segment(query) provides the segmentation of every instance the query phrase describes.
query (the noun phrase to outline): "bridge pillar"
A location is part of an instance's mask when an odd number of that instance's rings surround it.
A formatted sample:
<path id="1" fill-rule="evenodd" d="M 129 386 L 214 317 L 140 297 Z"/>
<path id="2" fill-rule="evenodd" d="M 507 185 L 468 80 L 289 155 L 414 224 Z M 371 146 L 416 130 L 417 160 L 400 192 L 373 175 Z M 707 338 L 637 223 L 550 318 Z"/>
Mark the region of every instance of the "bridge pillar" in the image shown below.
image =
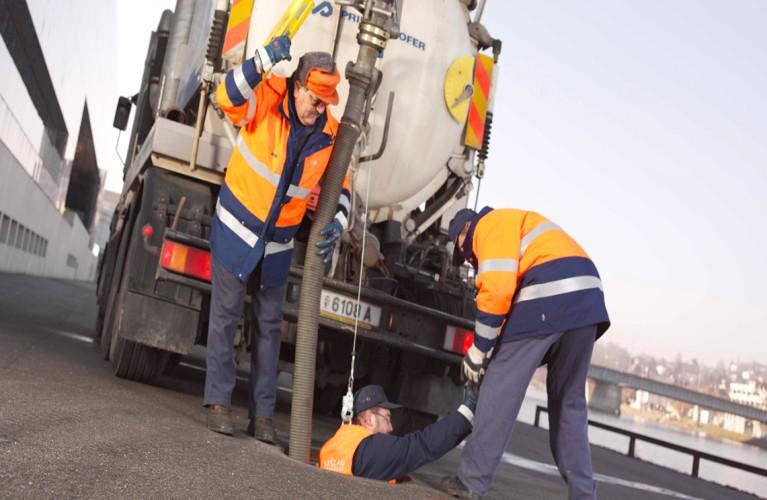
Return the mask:
<path id="1" fill-rule="evenodd" d="M 587 379 L 586 388 L 586 397 L 589 408 L 603 412 L 613 414 L 617 416 L 621 413 L 620 408 L 622 391 L 621 387 L 613 383 L 591 379 Z"/>

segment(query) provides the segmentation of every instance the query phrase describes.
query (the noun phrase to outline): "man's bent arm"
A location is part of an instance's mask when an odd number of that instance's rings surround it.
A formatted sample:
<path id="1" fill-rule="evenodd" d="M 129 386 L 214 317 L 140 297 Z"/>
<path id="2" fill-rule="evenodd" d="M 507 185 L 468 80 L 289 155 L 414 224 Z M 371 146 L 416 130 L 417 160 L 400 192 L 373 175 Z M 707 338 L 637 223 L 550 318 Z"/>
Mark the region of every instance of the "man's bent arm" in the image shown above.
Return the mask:
<path id="1" fill-rule="evenodd" d="M 404 476 L 421 466 L 439 458 L 459 444 L 471 432 L 471 422 L 457 410 L 437 422 L 421 430 L 399 437 L 380 433 L 371 435 L 361 441 L 354 456 L 352 472 L 356 476 L 382 480 L 390 480 Z"/>

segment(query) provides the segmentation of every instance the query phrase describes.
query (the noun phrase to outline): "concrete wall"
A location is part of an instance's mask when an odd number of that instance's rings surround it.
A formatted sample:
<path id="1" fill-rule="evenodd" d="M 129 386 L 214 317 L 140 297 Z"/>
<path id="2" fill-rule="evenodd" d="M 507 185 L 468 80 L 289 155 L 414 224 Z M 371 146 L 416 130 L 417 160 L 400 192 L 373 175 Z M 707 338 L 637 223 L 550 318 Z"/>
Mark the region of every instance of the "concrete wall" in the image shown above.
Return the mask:
<path id="1" fill-rule="evenodd" d="M 38 185 L 10 152 L 4 143 L 0 142 L 0 271 L 30 274 L 39 276 L 83 280 L 95 280 L 97 259 L 89 247 L 90 236 L 80 220 L 73 212 L 61 214 Z M 10 225 L 12 220 L 27 229 L 29 243 L 21 248 L 16 247 L 15 242 L 9 241 L 10 227 L 2 233 L 6 222 Z"/>

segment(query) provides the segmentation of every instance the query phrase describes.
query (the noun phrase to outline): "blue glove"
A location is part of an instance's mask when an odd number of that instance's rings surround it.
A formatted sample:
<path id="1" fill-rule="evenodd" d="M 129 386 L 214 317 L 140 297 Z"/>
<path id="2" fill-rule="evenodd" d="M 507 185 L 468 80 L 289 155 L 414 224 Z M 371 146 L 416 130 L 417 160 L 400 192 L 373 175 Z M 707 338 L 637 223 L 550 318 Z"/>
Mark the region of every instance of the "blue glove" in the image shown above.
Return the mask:
<path id="1" fill-rule="evenodd" d="M 474 389 L 476 388 L 470 384 L 466 384 L 465 389 L 465 398 L 462 404 L 468 408 L 473 413 L 475 413 L 479 394 L 478 389 Z"/>
<path id="2" fill-rule="evenodd" d="M 282 35 L 271 40 L 264 48 L 271 61 L 272 65 L 276 64 L 283 60 L 291 60 L 290 50 L 291 40 L 287 35 Z"/>
<path id="3" fill-rule="evenodd" d="M 269 71 L 273 66 L 283 60 L 291 60 L 290 51 L 291 40 L 286 34 L 273 39 L 264 47 L 257 49 L 254 59 L 257 69 L 262 75 Z"/>
<path id="4" fill-rule="evenodd" d="M 330 262 L 336 245 L 343 231 L 343 225 L 336 219 L 332 219 L 334 220 L 321 231 L 320 235 L 326 239 L 316 242 L 317 247 L 316 254 L 323 257 L 323 261 L 326 265 Z"/>

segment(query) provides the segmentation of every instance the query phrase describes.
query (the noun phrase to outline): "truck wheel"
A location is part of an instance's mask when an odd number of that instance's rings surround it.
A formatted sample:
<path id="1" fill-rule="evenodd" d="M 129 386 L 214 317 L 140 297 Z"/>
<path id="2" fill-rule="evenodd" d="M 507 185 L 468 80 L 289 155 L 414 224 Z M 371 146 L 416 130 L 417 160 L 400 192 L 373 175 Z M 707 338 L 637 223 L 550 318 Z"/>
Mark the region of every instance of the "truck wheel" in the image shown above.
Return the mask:
<path id="1" fill-rule="evenodd" d="M 109 360 L 116 376 L 144 383 L 153 383 L 163 371 L 168 360 L 170 352 L 129 341 L 123 338 L 120 333 L 121 317 L 123 313 L 125 296 L 128 286 L 128 280 L 122 278 L 133 261 L 132 255 L 135 250 L 135 243 L 140 237 L 140 228 L 136 226 L 137 211 L 142 204 L 138 200 L 132 207 L 130 217 L 130 225 L 126 228 L 121 241 L 115 269 L 119 269 L 119 273 L 113 277 L 107 304 L 101 339 L 101 350 L 104 358 Z M 134 241 L 133 247 L 130 242 Z"/>
<path id="2" fill-rule="evenodd" d="M 151 384 L 155 382 L 163 372 L 171 353 L 166 351 L 123 339 L 118 333 L 112 340 L 109 358 L 116 376 L 139 382 Z"/>
<path id="3" fill-rule="evenodd" d="M 97 326 L 100 330 L 100 341 L 102 358 L 109 361 L 110 350 L 115 322 L 115 314 L 117 311 L 115 307 L 116 301 L 122 282 L 122 277 L 125 261 L 125 256 L 130 238 L 128 237 L 131 232 L 126 232 L 121 239 L 117 257 L 112 272 L 113 274 L 109 280 L 109 291 L 106 295 L 106 300 L 103 304 L 99 303 L 99 311 L 97 319 Z"/>
<path id="4" fill-rule="evenodd" d="M 101 321 L 101 333 L 100 344 L 102 357 L 105 361 L 110 359 L 110 351 L 112 343 L 113 331 L 115 327 L 115 314 L 120 312 L 115 306 L 120 304 L 117 300 L 120 295 L 118 287 L 115 286 L 109 293 L 107 299 L 103 318 Z M 120 270 L 115 272 L 117 275 L 117 282 L 118 284 L 122 274 L 122 262 Z"/>
<path id="5" fill-rule="evenodd" d="M 114 374 L 118 377 L 149 384 L 154 383 L 164 370 L 171 353 L 161 349 L 151 347 L 124 339 L 118 330 L 119 318 L 122 314 L 124 296 L 127 284 L 124 280 L 111 305 L 110 304 L 111 315 L 110 322 L 102 337 L 102 353 L 105 348 L 105 338 L 109 337 L 108 355 Z"/>
<path id="6" fill-rule="evenodd" d="M 95 330 L 96 338 L 98 338 L 100 343 L 103 346 L 103 328 L 105 312 L 105 307 L 100 304 L 98 306 L 97 321 L 96 319 Z M 102 348 L 102 357 L 103 355 L 103 347 Z"/>
<path id="7" fill-rule="evenodd" d="M 109 360 L 109 355 L 111 343 L 111 325 L 107 324 L 107 328 L 105 325 L 104 316 L 99 313 L 100 318 L 97 321 L 97 327 L 101 329 L 100 344 L 102 359 Z"/>

